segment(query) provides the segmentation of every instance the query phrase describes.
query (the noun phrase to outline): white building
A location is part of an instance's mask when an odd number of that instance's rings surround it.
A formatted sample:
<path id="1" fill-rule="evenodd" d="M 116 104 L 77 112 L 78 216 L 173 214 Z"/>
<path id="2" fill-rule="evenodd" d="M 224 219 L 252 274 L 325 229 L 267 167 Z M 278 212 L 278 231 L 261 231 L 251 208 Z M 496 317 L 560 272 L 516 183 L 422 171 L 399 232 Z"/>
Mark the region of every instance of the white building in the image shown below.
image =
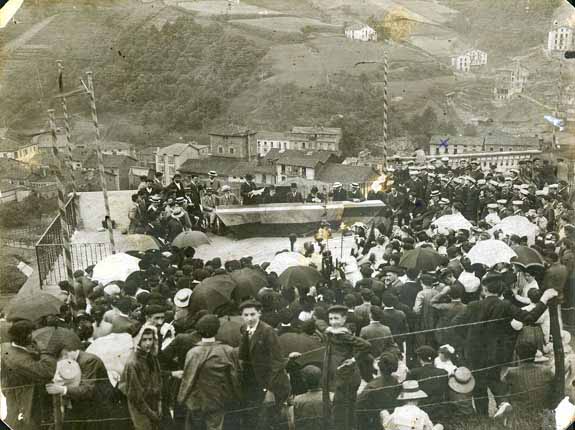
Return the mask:
<path id="1" fill-rule="evenodd" d="M 262 157 L 266 155 L 271 149 L 284 149 L 282 150 L 292 149 L 290 142 L 289 134 L 280 132 L 266 131 L 261 131 L 256 134 L 257 150 L 257 154 Z"/>
<path id="2" fill-rule="evenodd" d="M 356 24 L 349 27 L 345 30 L 345 35 L 348 39 L 353 40 L 366 41 L 364 42 L 371 41 L 377 41 L 377 33 L 374 29 L 369 26 L 365 24 Z"/>
<path id="3" fill-rule="evenodd" d="M 206 145 L 200 145 L 194 142 L 190 143 L 177 143 L 164 147 L 160 147 L 156 155 L 156 172 L 162 172 L 164 185 L 168 185 L 171 181 L 174 175 L 187 160 L 192 159 L 202 159 L 208 157 L 209 147 Z"/>
<path id="4" fill-rule="evenodd" d="M 471 49 L 460 55 L 452 57 L 452 65 L 457 71 L 464 72 L 469 72 L 472 67 L 478 67 L 487 64 L 487 53 L 481 50 L 477 49 Z"/>
<path id="5" fill-rule="evenodd" d="M 569 27 L 564 26 L 560 26 L 549 32 L 548 37 L 548 44 L 547 49 L 550 51 L 566 51 L 572 48 L 574 44 L 574 40 L 573 29 Z"/>

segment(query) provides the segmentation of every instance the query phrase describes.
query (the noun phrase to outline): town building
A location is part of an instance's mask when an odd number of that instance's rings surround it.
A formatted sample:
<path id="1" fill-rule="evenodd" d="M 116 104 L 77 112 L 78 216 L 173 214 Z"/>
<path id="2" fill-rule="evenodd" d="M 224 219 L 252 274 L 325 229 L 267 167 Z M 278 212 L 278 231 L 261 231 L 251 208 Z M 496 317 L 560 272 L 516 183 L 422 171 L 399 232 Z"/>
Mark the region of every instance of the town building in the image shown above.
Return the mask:
<path id="1" fill-rule="evenodd" d="M 1 182 L 0 185 L 0 204 L 2 204 L 15 201 L 15 202 L 19 202 L 23 200 L 31 194 L 31 191 L 27 188 L 23 186 L 19 185 L 14 185 L 9 183 Z"/>
<path id="2" fill-rule="evenodd" d="M 377 41 L 378 36 L 376 31 L 367 24 L 355 24 L 345 29 L 345 35 L 347 39 L 367 42 L 370 41 Z"/>
<path id="3" fill-rule="evenodd" d="M 14 159 L 19 161 L 28 162 L 38 153 L 38 145 L 32 142 L 22 142 L 21 136 L 5 128 L 0 129 L 0 158 L 7 158 Z"/>
<path id="4" fill-rule="evenodd" d="M 160 147 L 157 152 L 156 155 L 155 171 L 163 173 L 163 179 L 164 185 L 168 185 L 182 164 L 183 165 L 188 159 L 202 159 L 208 156 L 208 146 L 202 145 L 201 146 L 194 142 L 190 143 L 177 143 L 164 147 Z"/>
<path id="5" fill-rule="evenodd" d="M 538 137 L 524 136 L 514 136 L 503 134 L 493 134 L 484 136 L 447 136 L 435 135 L 431 137 L 429 145 L 429 154 L 433 156 L 458 155 L 469 153 L 479 153 L 483 152 L 488 153 L 536 150 L 540 150 L 540 141 Z"/>
<path id="6" fill-rule="evenodd" d="M 131 157 L 136 158 L 136 153 L 135 149 L 133 145 L 125 142 L 104 140 L 100 142 L 100 148 L 103 154 L 112 155 L 123 155 Z M 88 143 L 89 147 L 95 147 L 95 141 L 89 144 Z M 78 147 L 85 147 L 85 145 L 75 145 Z"/>
<path id="7" fill-rule="evenodd" d="M 224 157 L 238 159 L 245 159 L 249 161 L 257 157 L 257 153 L 256 132 L 246 128 L 236 127 L 231 126 L 209 132 L 210 142 L 210 155 L 217 157 Z"/>
<path id="8" fill-rule="evenodd" d="M 262 161 L 275 167 L 275 172 L 278 183 L 290 178 L 302 178 L 310 180 L 315 180 L 318 172 L 322 166 L 329 162 L 335 162 L 337 157 L 335 153 L 324 151 L 316 151 L 310 150 L 306 151 L 296 150 L 286 150 L 272 149 L 267 154 Z"/>
<path id="9" fill-rule="evenodd" d="M 197 159 L 190 159 L 181 165 L 178 171 L 188 181 L 192 176 L 196 176 L 203 180 L 207 180 L 209 176 L 208 174 L 211 170 L 217 172 L 219 180 L 225 183 L 232 184 L 241 182 L 243 178 L 246 174 L 253 174 L 256 184 L 276 184 L 275 170 L 274 166 L 261 160 L 254 160 L 250 161 L 242 160 L 238 160 L 226 157 L 209 157 L 201 160 Z"/>
<path id="10" fill-rule="evenodd" d="M 148 147 L 142 148 L 137 150 L 137 154 L 136 158 L 138 159 L 139 165 L 141 167 L 146 168 L 150 171 L 155 171 L 156 167 L 156 157 L 159 150 L 159 146 Z"/>
<path id="11" fill-rule="evenodd" d="M 271 149 L 292 149 L 290 140 L 290 136 L 288 133 L 269 131 L 261 131 L 256 134 L 257 152 L 258 156 L 264 157 Z"/>
<path id="12" fill-rule="evenodd" d="M 115 185 L 113 189 L 120 190 L 130 189 L 134 182 L 139 182 L 139 178 L 131 178 L 131 168 L 138 165 L 138 161 L 134 158 L 123 155 L 112 155 L 104 154 L 103 159 L 104 169 L 115 175 Z M 82 168 L 84 169 L 88 169 L 97 171 L 99 166 L 96 151 L 92 151 L 90 155 L 84 160 Z"/>
<path id="13" fill-rule="evenodd" d="M 305 151 L 309 150 L 316 151 L 331 151 L 336 153 L 340 153 L 340 144 L 342 136 L 342 132 L 341 128 L 315 127 L 305 127 L 297 126 L 292 128 L 290 135 L 291 149 Z"/>
<path id="14" fill-rule="evenodd" d="M 495 86 L 493 90 L 494 100 L 497 102 L 503 102 L 512 98 L 516 95 L 521 93 L 524 91 L 528 78 L 529 74 L 528 70 L 517 61 L 516 61 L 512 67 L 499 69 L 496 72 Z"/>
<path id="15" fill-rule="evenodd" d="M 0 181 L 8 183 L 12 185 L 26 185 L 28 181 L 26 181 L 32 172 L 31 166 L 27 163 L 8 158 L 0 158 Z"/>
<path id="16" fill-rule="evenodd" d="M 574 45 L 574 33 L 572 28 L 565 26 L 559 26 L 551 30 L 548 34 L 548 40 L 547 47 L 548 51 L 566 51 L 572 49 Z"/>
<path id="17" fill-rule="evenodd" d="M 479 67 L 487 64 L 487 53 L 481 50 L 477 49 L 472 49 L 467 51 L 460 55 L 451 58 L 452 65 L 457 71 L 464 72 L 469 72 L 474 67 Z"/>

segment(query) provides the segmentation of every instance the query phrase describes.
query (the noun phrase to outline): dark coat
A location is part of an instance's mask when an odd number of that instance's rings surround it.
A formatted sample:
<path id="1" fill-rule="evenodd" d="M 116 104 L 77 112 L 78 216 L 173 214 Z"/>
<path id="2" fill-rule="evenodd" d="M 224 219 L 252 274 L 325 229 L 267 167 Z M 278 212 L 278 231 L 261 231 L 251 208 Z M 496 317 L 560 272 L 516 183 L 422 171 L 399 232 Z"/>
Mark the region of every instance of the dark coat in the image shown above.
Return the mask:
<path id="1" fill-rule="evenodd" d="M 360 332 L 360 337 L 368 341 L 371 345 L 371 353 L 374 358 L 379 357 L 384 352 L 398 352 L 398 350 L 389 327 L 384 325 L 379 322 L 374 322 L 362 328 Z"/>
<path id="2" fill-rule="evenodd" d="M 404 340 L 402 335 L 403 335 L 409 331 L 407 320 L 405 313 L 396 309 L 383 309 L 383 318 L 381 322 L 388 327 L 391 331 L 395 338 L 396 342 L 401 344 Z"/>
<path id="3" fill-rule="evenodd" d="M 304 199 L 301 193 L 298 190 L 295 194 L 291 191 L 286 194 L 286 203 L 303 203 Z"/>
<path id="4" fill-rule="evenodd" d="M 245 181 L 241 183 L 240 188 L 240 194 L 242 199 L 242 203 L 244 206 L 249 205 L 253 205 L 257 204 L 257 197 L 253 196 L 253 197 L 248 194 L 252 191 L 256 191 L 257 187 L 254 182 L 249 182 L 249 183 Z"/>
<path id="5" fill-rule="evenodd" d="M 517 367 L 512 367 L 504 374 L 503 381 L 507 384 L 511 402 L 514 408 L 517 408 L 519 413 L 526 413 L 541 412 L 546 409 L 553 409 L 553 396 L 554 374 L 553 370 L 544 364 L 528 363 L 524 363 Z"/>
<path id="6" fill-rule="evenodd" d="M 184 185 L 182 183 L 178 184 L 174 183 L 176 182 L 171 182 L 165 189 L 165 193 L 166 195 L 175 194 L 175 197 L 184 197 L 185 195 Z"/>
<path id="7" fill-rule="evenodd" d="M 418 283 L 413 281 L 407 281 L 399 290 L 398 297 L 400 302 L 404 304 L 410 308 L 413 309 L 415 303 L 416 297 L 418 293 L 421 289 Z"/>
<path id="8" fill-rule="evenodd" d="M 77 386 L 72 386 L 68 387 L 67 398 L 71 399 L 72 408 L 66 410 L 64 419 L 65 429 L 74 430 L 90 430 L 109 429 L 109 422 L 66 423 L 67 420 L 95 420 L 109 418 L 112 412 L 113 407 L 114 389 L 109 381 L 107 371 L 101 359 L 96 355 L 85 352 L 80 352 L 77 359 L 82 375 L 81 383 Z"/>
<path id="9" fill-rule="evenodd" d="M 415 380 L 419 381 L 420 389 L 424 391 L 428 396 L 428 398 L 421 401 L 421 406 L 439 403 L 445 401 L 448 391 L 448 374 L 445 370 L 435 368 L 433 365 L 429 364 L 416 368 L 410 370 L 407 375 L 407 380 Z M 437 415 L 438 407 L 434 406 L 433 408 L 428 408 L 422 407 L 428 414 Z"/>
<path id="10" fill-rule="evenodd" d="M 369 382 L 358 396 L 356 407 L 359 427 L 360 430 L 369 430 L 382 427 L 379 415 L 380 410 L 387 410 L 391 413 L 398 404 L 397 398 L 401 391 L 401 386 L 394 377 L 383 375 Z"/>
<path id="11" fill-rule="evenodd" d="M 254 333 L 250 339 L 247 332 L 246 325 L 241 327 L 242 339 L 239 349 L 239 355 L 244 375 L 248 375 L 250 370 L 253 371 L 253 376 L 256 381 L 242 381 L 245 383 L 256 383 L 259 387 L 264 388 L 274 393 L 276 398 L 276 402 L 281 403 L 289 396 L 290 390 L 290 385 L 285 368 L 287 361 L 284 355 L 277 335 L 272 327 L 260 320 Z"/>
<path id="12" fill-rule="evenodd" d="M 454 325 L 458 325 L 491 320 L 499 320 L 492 322 L 459 328 L 465 340 L 464 349 L 465 358 L 468 365 L 472 370 L 492 366 L 511 361 L 516 333 L 510 326 L 510 321 L 514 319 L 529 324 L 534 323 L 545 310 L 546 306 L 542 303 L 538 303 L 531 311 L 526 311 L 517 307 L 506 301 L 494 296 L 489 296 L 482 300 L 469 303 L 464 311 L 452 320 Z"/>
<path id="13" fill-rule="evenodd" d="M 222 411 L 230 407 L 232 403 L 238 401 L 240 396 L 239 373 L 239 363 L 237 355 L 233 348 L 216 341 L 212 343 L 201 343 L 187 353 L 183 377 L 178 396 L 178 402 L 186 405 L 189 410 L 207 413 L 214 411 Z"/>
<path id="14" fill-rule="evenodd" d="M 7 410 L 7 416 L 5 422 L 12 428 L 16 430 L 35 430 L 40 428 L 42 418 L 50 415 L 51 402 L 45 390 L 44 385 L 50 382 L 54 376 L 56 368 L 56 361 L 51 355 L 43 354 L 39 357 L 26 350 L 8 343 L 3 343 L 1 347 L 2 353 L 2 369 L 0 373 L 2 392 L 6 398 Z M 21 413 L 22 419 L 17 419 Z"/>
<path id="15" fill-rule="evenodd" d="M 322 428 L 323 422 L 323 403 L 322 390 L 318 388 L 299 395 L 295 396 L 293 403 L 294 419 L 296 430 L 317 430 Z"/>
<path id="16" fill-rule="evenodd" d="M 371 343 L 361 338 L 355 336 L 348 331 L 340 333 L 333 333 L 328 330 L 326 332 L 326 348 L 323 365 L 322 380 L 322 386 L 327 386 L 330 391 L 335 391 L 337 387 L 350 384 L 356 388 L 360 385 L 361 379 L 360 371 L 358 366 L 370 360 Z M 352 366 L 347 366 L 338 370 L 338 368 L 346 359 L 355 358 L 357 363 Z"/>

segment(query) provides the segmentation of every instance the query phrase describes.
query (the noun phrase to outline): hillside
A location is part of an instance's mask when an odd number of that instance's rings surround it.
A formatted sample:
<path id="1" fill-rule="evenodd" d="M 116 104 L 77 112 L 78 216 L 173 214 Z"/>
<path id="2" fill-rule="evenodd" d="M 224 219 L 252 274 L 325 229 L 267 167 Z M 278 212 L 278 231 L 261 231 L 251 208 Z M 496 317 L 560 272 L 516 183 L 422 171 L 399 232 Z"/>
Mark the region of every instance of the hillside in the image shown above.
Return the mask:
<path id="1" fill-rule="evenodd" d="M 67 90 L 76 86 L 83 71 L 94 70 L 99 113 L 109 137 L 141 145 L 163 144 L 181 136 L 205 142 L 209 128 L 227 122 L 242 123 L 259 128 L 283 130 L 295 125 L 325 124 L 343 127 L 345 152 L 353 152 L 381 137 L 381 64 L 354 66 L 359 61 L 381 61 L 384 54 L 388 56 L 392 135 L 412 135 L 411 122 L 429 101 L 443 106 L 446 94 L 455 91 L 456 108 L 443 120 L 459 126 L 476 115 L 487 115 L 493 109 L 490 98 L 493 80 L 489 73 L 496 68 L 509 65 L 512 59 L 520 56 L 535 77 L 553 73 L 552 63 L 541 59 L 548 26 L 561 0 L 529 0 L 529 9 L 511 6 L 512 1 L 488 0 L 364 0 L 360 2 L 316 0 L 242 0 L 241 4 L 228 9 L 226 0 L 174 1 L 143 3 L 133 0 L 106 0 L 95 7 L 88 1 L 56 0 L 48 6 L 25 5 L 18 24 L 10 26 L 0 36 L 4 49 L 0 83 L 0 115 L 10 127 L 30 129 L 45 123 L 45 110 L 56 105 L 51 96 L 57 92 L 56 58 L 64 61 Z M 489 62 L 480 77 L 455 75 L 449 64 L 449 56 L 475 46 L 488 52 Z M 344 39 L 343 28 L 349 22 L 380 22 L 385 42 L 365 43 Z M 549 104 L 553 88 L 550 80 L 534 78 L 527 88 L 528 94 Z M 87 99 L 70 99 L 70 110 L 80 118 L 89 118 Z M 529 118 L 537 119 L 540 107 L 530 106 Z M 504 118 L 506 109 L 493 110 L 495 118 Z"/>

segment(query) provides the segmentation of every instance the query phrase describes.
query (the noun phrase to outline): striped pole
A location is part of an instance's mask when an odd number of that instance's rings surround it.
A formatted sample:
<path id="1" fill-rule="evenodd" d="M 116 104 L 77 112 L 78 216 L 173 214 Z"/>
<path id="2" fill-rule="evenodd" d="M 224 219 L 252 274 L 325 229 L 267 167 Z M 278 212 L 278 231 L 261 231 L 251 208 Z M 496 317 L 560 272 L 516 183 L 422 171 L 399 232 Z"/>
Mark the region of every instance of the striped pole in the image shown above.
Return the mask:
<path id="1" fill-rule="evenodd" d="M 66 97 L 62 95 L 61 100 L 62 109 L 63 111 L 65 128 L 67 144 L 66 149 L 66 156 L 69 170 L 71 178 L 72 191 L 75 198 L 77 190 L 75 179 L 73 173 L 72 142 L 70 122 L 69 114 L 68 113 Z M 59 88 L 61 95 L 63 92 L 63 65 L 61 60 L 57 61 L 59 72 Z"/>
<path id="2" fill-rule="evenodd" d="M 56 174 L 58 194 L 58 204 L 64 254 L 64 262 L 69 283 L 73 283 L 73 270 L 71 254 L 70 235 L 70 231 L 66 214 L 66 192 L 63 173 L 62 163 L 60 159 L 56 141 L 57 137 L 56 132 L 55 113 L 54 109 L 48 109 L 49 122 L 53 144 L 53 153 L 56 166 Z"/>
<path id="3" fill-rule="evenodd" d="M 96 147 L 98 162 L 98 166 L 105 207 L 105 212 L 107 219 L 107 229 L 109 234 L 109 238 L 113 255 L 116 251 L 115 242 L 113 234 L 113 228 L 108 197 L 107 186 L 105 175 L 103 157 L 100 144 L 101 138 L 97 114 L 92 72 L 87 72 L 88 86 L 88 91 L 90 98 L 92 118 L 96 132 Z"/>
<path id="4" fill-rule="evenodd" d="M 388 138 L 388 67 L 387 56 L 384 51 L 383 58 L 383 114 L 382 135 L 383 143 L 382 141 L 383 149 L 383 168 L 387 170 L 387 160 L 388 154 L 387 150 Z"/>

